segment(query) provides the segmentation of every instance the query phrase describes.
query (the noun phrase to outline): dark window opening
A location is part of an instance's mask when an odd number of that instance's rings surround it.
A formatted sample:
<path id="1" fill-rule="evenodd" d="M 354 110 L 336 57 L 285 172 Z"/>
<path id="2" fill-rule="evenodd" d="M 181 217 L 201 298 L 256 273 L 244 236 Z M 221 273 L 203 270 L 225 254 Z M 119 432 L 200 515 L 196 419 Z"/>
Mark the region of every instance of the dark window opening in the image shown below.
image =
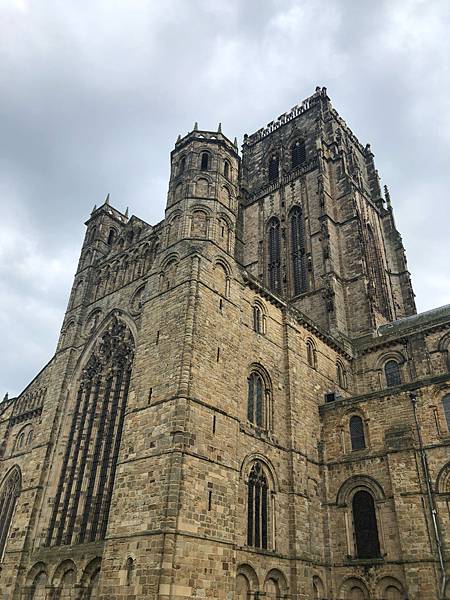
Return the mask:
<path id="1" fill-rule="evenodd" d="M 354 495 L 352 503 L 357 557 L 363 559 L 380 557 L 380 548 L 377 523 L 374 500 L 371 494 L 361 489 Z"/>
<path id="2" fill-rule="evenodd" d="M 307 276 L 306 253 L 306 246 L 304 220 L 301 207 L 295 207 L 291 212 L 290 224 L 291 222 L 291 248 L 292 262 L 293 286 L 294 296 L 307 291 Z"/>
<path id="3" fill-rule="evenodd" d="M 207 152 L 203 152 L 201 156 L 201 170 L 203 171 L 207 171 L 209 168 L 209 153 Z"/>
<path id="4" fill-rule="evenodd" d="M 301 140 L 297 140 L 293 145 L 291 149 L 291 163 L 292 169 L 302 164 L 306 160 L 306 156 L 305 143 Z"/>
<path id="5" fill-rule="evenodd" d="M 224 162 L 224 177 L 227 179 L 231 178 L 230 177 L 230 164 L 226 159 Z"/>
<path id="6" fill-rule="evenodd" d="M 252 468 L 249 476 L 248 485 L 248 493 L 247 536 L 247 544 L 257 548 L 268 549 L 268 482 L 261 465 L 258 461 Z"/>
<path id="7" fill-rule="evenodd" d="M 117 233 L 115 229 L 111 228 L 108 235 L 107 244 L 111 246 L 113 245 L 117 236 Z"/>
<path id="8" fill-rule="evenodd" d="M 390 360 L 386 362 L 384 369 L 385 371 L 386 382 L 388 387 L 402 384 L 399 364 L 394 360 Z"/>
<path id="9" fill-rule="evenodd" d="M 186 161 L 186 159 L 184 156 L 180 159 L 179 163 L 178 174 L 180 175 L 184 173 Z"/>
<path id="10" fill-rule="evenodd" d="M 279 159 L 278 155 L 273 155 L 270 159 L 269 163 L 268 174 L 269 181 L 274 181 L 278 179 L 279 175 Z"/>
<path id="11" fill-rule="evenodd" d="M 349 426 L 352 450 L 357 450 L 364 449 L 366 446 L 365 442 L 364 427 L 363 420 L 358 416 L 355 415 L 350 418 Z"/>

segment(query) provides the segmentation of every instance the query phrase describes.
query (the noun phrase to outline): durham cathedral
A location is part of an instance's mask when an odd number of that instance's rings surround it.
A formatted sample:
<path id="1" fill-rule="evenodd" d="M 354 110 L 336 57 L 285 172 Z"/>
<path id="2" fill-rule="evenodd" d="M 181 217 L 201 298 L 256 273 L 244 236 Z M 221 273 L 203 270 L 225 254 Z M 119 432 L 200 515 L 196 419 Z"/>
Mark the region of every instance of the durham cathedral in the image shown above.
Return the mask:
<path id="1" fill-rule="evenodd" d="M 19 396 L 0 402 L 0 600 L 442 600 L 450 595 L 450 305 L 416 315 L 413 288 L 388 189 L 381 186 L 370 145 L 362 145 L 331 104 L 326 88 L 317 88 L 309 98 L 243 140 L 242 151 L 220 131 L 195 129 L 174 143 L 164 220 L 154 225 L 116 209 L 108 200 L 91 212 L 55 354 Z"/>

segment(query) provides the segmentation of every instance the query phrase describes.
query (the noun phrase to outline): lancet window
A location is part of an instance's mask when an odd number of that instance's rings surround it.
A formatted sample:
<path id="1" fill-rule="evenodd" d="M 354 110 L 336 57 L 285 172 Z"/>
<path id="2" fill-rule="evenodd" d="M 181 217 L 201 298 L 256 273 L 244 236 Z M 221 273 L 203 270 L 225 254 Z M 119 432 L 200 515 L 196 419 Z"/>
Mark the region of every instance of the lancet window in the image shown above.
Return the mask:
<path id="1" fill-rule="evenodd" d="M 268 543 L 269 489 L 267 478 L 260 462 L 255 462 L 250 472 L 248 480 L 247 519 L 247 544 L 256 548 L 268 549 Z"/>
<path id="2" fill-rule="evenodd" d="M 114 316 L 107 330 L 100 336 L 80 377 L 65 451 L 48 532 L 47 545 L 71 544 L 99 540 L 105 537 L 129 388 L 134 351 L 134 344 L 131 332 L 123 321 Z"/>
<path id="3" fill-rule="evenodd" d="M 268 278 L 269 288 L 275 292 L 281 292 L 281 251 L 280 228 L 280 222 L 278 218 L 274 217 L 270 219 L 268 226 Z"/>
<path id="4" fill-rule="evenodd" d="M 306 250 L 305 230 L 302 210 L 299 206 L 295 206 L 291 212 L 290 218 L 291 248 L 292 264 L 293 286 L 293 291 L 295 295 L 305 292 L 307 288 Z"/>

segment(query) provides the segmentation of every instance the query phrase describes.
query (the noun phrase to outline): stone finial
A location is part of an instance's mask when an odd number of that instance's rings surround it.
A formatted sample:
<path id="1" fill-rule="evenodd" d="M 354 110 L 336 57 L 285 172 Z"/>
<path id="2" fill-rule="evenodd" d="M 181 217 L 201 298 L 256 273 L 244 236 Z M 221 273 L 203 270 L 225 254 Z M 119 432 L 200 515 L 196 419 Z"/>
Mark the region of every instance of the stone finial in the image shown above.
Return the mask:
<path id="1" fill-rule="evenodd" d="M 320 86 L 316 86 L 315 91 L 316 93 L 320 93 L 321 89 Z"/>
<path id="2" fill-rule="evenodd" d="M 194 127 L 194 131 L 198 131 L 198 122 L 195 122 Z"/>
<path id="3" fill-rule="evenodd" d="M 125 217 L 128 217 L 129 215 L 129 208 L 127 205 L 125 213 Z"/>
<path id="4" fill-rule="evenodd" d="M 181 134 L 179 134 L 177 138 L 176 144 L 177 143 L 181 140 Z"/>
<path id="5" fill-rule="evenodd" d="M 4 402 L 8 401 L 9 397 L 8 391 L 7 394 L 6 392 L 3 399 L 3 403 Z"/>
<path id="6" fill-rule="evenodd" d="M 97 206 L 95 203 L 94 206 L 92 210 L 91 215 L 96 211 L 97 207 Z"/>
<path id="7" fill-rule="evenodd" d="M 236 136 L 234 139 L 234 142 L 233 143 L 236 148 L 238 147 L 238 143 L 237 138 Z"/>
<path id="8" fill-rule="evenodd" d="M 107 205 L 109 205 L 110 201 L 110 194 L 108 193 L 105 200 L 104 204 Z"/>
<path id="9" fill-rule="evenodd" d="M 387 185 L 384 185 L 384 187 L 385 199 L 388 207 L 391 207 L 391 202 L 389 190 Z"/>
<path id="10" fill-rule="evenodd" d="M 222 125 L 220 121 L 219 123 L 217 132 L 220 133 L 222 133 Z"/>

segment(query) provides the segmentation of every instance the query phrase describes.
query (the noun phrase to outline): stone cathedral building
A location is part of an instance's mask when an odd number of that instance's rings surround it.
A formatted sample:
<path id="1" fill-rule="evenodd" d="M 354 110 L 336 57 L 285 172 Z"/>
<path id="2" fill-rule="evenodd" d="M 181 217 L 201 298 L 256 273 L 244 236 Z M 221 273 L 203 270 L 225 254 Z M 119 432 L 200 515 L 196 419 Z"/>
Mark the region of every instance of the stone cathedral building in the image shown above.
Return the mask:
<path id="1" fill-rule="evenodd" d="M 164 221 L 154 225 L 120 212 L 107 202 L 91 213 L 55 355 L 18 397 L 0 403 L 0 595 L 2 599 L 314 600 L 435 600 L 450 597 L 450 305 L 417 315 L 405 254 L 387 189 L 382 192 L 370 145 L 363 146 L 331 105 L 325 88 L 318 88 L 310 98 L 244 140 L 242 152 L 221 132 L 194 130 L 177 141 L 171 155 L 171 173 Z"/>

